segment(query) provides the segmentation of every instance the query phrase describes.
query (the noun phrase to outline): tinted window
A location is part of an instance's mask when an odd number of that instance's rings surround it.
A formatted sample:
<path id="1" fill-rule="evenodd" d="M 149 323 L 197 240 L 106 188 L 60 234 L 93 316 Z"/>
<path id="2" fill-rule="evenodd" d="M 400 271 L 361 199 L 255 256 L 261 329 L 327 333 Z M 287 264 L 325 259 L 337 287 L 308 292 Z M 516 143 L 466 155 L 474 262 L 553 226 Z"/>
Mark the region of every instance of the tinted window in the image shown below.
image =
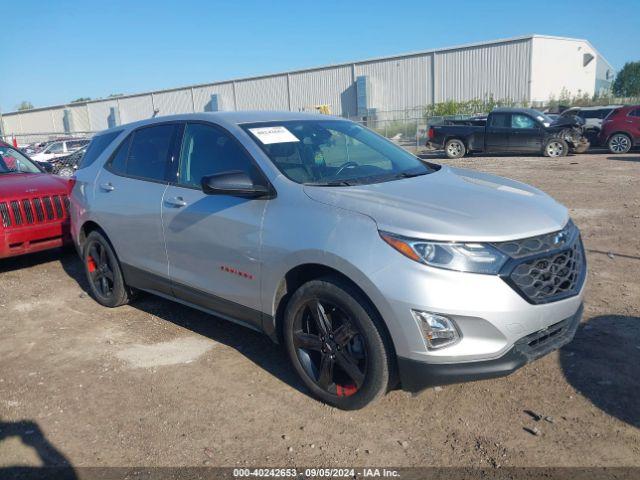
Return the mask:
<path id="1" fill-rule="evenodd" d="M 242 171 L 255 180 L 259 178 L 257 168 L 249 157 L 236 141 L 225 132 L 210 125 L 200 124 L 187 124 L 181 150 L 179 175 L 180 183 L 184 185 L 200 187 L 202 177 L 214 174 L 232 171 Z"/>
<path id="2" fill-rule="evenodd" d="M 112 172 L 119 174 L 126 175 L 126 163 L 129 151 L 129 147 L 131 142 L 132 135 L 129 135 L 120 145 L 112 157 L 109 163 L 109 167 Z"/>
<path id="3" fill-rule="evenodd" d="M 633 110 L 628 114 L 629 116 L 640 117 L 640 108 L 638 108 Z"/>
<path id="4" fill-rule="evenodd" d="M 159 125 L 157 126 L 143 128 L 135 132 L 132 140 L 126 164 L 126 174 L 129 176 L 143 178 L 153 180 L 165 180 L 167 171 L 169 153 L 172 143 L 175 130 L 175 125 Z"/>
<path id="5" fill-rule="evenodd" d="M 536 122 L 530 117 L 526 115 L 520 114 L 512 114 L 511 126 L 512 128 L 523 129 L 527 129 L 536 128 Z"/>
<path id="6" fill-rule="evenodd" d="M 79 169 L 87 167 L 96 161 L 96 160 L 100 155 L 122 131 L 110 132 L 95 136 L 91 141 L 78 167 Z"/>
<path id="7" fill-rule="evenodd" d="M 490 124 L 491 126 L 496 127 L 510 127 L 509 118 L 510 115 L 505 113 L 498 113 L 496 114 L 491 114 L 490 119 L 491 117 Z"/>

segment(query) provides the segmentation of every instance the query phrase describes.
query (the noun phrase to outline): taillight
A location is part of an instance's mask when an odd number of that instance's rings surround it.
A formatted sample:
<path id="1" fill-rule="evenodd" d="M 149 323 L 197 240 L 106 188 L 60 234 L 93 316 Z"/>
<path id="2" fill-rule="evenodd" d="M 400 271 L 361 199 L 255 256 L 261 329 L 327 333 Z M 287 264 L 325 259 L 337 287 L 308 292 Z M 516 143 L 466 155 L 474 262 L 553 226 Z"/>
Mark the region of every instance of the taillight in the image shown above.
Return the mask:
<path id="1" fill-rule="evenodd" d="M 435 130 L 433 126 L 431 126 L 428 131 L 428 137 L 430 140 L 434 138 L 435 136 Z"/>

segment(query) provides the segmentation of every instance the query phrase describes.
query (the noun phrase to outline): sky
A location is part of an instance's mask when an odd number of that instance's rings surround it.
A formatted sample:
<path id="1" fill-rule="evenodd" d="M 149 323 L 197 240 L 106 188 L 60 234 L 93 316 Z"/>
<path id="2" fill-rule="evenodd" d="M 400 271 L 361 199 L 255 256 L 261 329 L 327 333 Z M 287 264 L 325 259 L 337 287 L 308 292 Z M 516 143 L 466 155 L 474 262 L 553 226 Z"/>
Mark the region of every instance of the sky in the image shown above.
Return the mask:
<path id="1" fill-rule="evenodd" d="M 310 67 L 531 34 L 555 35 L 587 39 L 618 70 L 626 61 L 640 61 L 640 0 L 619 0 L 612 2 L 585 0 L 488 0 L 420 1 L 256 0 L 216 1 L 110 0 L 94 1 L 0 0 L 2 19 L 0 28 L 0 112 L 13 111 L 21 101 L 29 101 L 36 107 L 67 103 L 79 97 L 97 98 L 119 93 L 128 94 Z"/>

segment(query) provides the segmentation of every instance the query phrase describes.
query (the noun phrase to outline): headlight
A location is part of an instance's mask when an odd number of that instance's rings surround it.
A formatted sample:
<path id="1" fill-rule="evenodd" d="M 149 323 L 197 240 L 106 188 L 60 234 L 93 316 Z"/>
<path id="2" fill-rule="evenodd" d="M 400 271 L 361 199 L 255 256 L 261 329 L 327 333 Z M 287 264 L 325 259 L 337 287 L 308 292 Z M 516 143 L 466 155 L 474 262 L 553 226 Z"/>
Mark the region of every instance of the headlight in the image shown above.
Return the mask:
<path id="1" fill-rule="evenodd" d="M 486 274 L 497 274 L 507 260 L 507 256 L 488 244 L 479 243 L 435 242 L 408 238 L 385 232 L 379 232 L 382 239 L 396 250 L 412 260 L 434 267 L 458 271 Z"/>

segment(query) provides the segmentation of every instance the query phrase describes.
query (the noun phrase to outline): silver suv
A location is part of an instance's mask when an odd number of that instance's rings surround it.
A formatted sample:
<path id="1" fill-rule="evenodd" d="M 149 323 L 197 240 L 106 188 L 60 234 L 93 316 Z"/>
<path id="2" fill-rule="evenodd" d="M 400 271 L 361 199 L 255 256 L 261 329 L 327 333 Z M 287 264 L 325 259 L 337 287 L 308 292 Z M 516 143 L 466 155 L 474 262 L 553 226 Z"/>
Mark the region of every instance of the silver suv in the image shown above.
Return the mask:
<path id="1" fill-rule="evenodd" d="M 359 409 L 398 385 L 412 392 L 432 386 L 506 375 L 570 341 L 580 320 L 586 271 L 585 257 L 580 236 L 565 207 L 534 187 L 504 178 L 425 162 L 370 130 L 352 122 L 323 115 L 276 112 L 229 112 L 182 115 L 151 119 L 105 131 L 93 139 L 76 174 L 71 206 L 72 234 L 83 261 L 93 297 L 104 306 L 115 307 L 127 303 L 135 290 L 147 291 L 258 330 L 284 345 L 295 370 L 313 395 L 330 404 L 345 409 Z"/>

